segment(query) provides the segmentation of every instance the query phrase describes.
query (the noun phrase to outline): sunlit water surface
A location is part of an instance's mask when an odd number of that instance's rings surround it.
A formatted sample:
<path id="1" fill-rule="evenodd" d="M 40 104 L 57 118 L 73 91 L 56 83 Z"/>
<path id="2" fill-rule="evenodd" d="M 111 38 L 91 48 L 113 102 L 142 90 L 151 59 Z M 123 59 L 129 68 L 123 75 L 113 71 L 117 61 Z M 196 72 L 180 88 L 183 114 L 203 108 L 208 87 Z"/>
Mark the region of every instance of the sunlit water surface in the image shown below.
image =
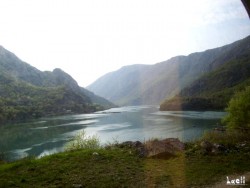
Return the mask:
<path id="1" fill-rule="evenodd" d="M 143 141 L 152 138 L 163 138 L 176 137 L 183 141 L 188 141 L 200 137 L 204 132 L 217 126 L 221 119 L 225 114 L 225 112 L 210 112 L 188 111 L 184 112 L 168 111 L 165 112 L 159 111 L 157 106 L 131 106 L 127 107 L 115 108 L 108 110 L 91 114 L 70 115 L 47 118 L 20 123 L 1 125 L 0 130 L 1 135 L 0 140 L 0 151 L 9 160 L 14 160 L 32 155 L 38 157 L 62 151 L 64 150 L 64 145 L 80 131 L 84 130 L 89 135 L 98 135 L 103 145 L 104 143 L 115 141 Z"/>

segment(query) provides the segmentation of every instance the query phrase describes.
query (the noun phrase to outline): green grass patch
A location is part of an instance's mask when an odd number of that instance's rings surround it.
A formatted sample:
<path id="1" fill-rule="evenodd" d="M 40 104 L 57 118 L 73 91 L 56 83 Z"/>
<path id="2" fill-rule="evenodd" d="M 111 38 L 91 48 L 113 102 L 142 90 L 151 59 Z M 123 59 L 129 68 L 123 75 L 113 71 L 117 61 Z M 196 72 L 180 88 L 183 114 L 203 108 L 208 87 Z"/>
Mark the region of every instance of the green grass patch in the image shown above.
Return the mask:
<path id="1" fill-rule="evenodd" d="M 89 187 L 138 187 L 145 185 L 144 182 L 143 161 L 133 154 L 130 154 L 131 152 L 119 149 L 107 150 L 102 149 L 96 150 L 87 149 L 70 152 L 66 152 L 44 157 L 40 159 L 25 159 L 12 163 L 0 165 L 0 187 L 72 187 L 76 186 Z"/>
<path id="2" fill-rule="evenodd" d="M 185 171 L 186 175 L 186 179 L 188 186 L 193 187 L 198 186 L 196 187 L 201 187 L 207 185 L 211 185 L 219 181 L 224 180 L 226 185 L 226 176 L 229 176 L 233 174 L 243 174 L 250 171 L 250 160 L 249 162 L 250 155 L 249 153 L 245 154 L 230 153 L 230 154 L 225 155 L 207 156 L 192 156 L 186 157 L 186 169 Z"/>

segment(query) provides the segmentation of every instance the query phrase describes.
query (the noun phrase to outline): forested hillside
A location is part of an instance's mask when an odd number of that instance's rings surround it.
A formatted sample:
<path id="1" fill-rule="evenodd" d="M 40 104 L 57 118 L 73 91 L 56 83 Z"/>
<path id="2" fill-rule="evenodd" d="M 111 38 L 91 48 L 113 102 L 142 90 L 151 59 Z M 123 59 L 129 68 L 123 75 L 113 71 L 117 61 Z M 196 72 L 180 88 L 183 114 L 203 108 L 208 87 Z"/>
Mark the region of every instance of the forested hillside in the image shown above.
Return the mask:
<path id="1" fill-rule="evenodd" d="M 112 103 L 102 98 L 97 96 L 83 88 L 79 87 L 76 81 L 69 75 L 60 69 L 56 69 L 52 72 L 47 71 L 43 72 L 22 61 L 12 53 L 0 46 L 0 122 L 11 120 L 21 120 L 29 118 L 35 118 L 43 116 L 64 114 L 71 113 L 85 113 L 100 110 L 114 106 Z"/>
<path id="2" fill-rule="evenodd" d="M 245 89 L 246 87 L 250 85 L 250 54 L 240 57 L 242 58 L 238 57 L 237 60 L 230 61 L 226 63 L 216 70 L 206 74 L 192 83 L 191 85 L 182 90 L 179 94 L 174 97 L 163 102 L 160 106 L 160 110 L 224 110 L 230 100 L 235 93 Z"/>

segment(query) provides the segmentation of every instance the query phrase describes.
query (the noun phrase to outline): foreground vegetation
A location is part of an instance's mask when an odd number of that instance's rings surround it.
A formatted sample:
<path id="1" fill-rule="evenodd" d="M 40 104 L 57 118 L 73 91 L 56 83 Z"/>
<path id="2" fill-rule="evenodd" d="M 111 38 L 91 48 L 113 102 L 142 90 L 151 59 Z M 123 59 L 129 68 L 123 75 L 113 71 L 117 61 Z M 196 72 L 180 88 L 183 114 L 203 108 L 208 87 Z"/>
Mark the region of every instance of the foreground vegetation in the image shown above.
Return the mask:
<path id="1" fill-rule="evenodd" d="M 104 186 L 109 187 L 119 187 L 122 185 L 129 187 L 133 186 L 137 187 L 144 184 L 143 163 L 136 155 L 132 155 L 126 151 L 116 149 L 112 150 L 99 149 L 97 150 L 86 149 L 72 152 L 67 152 L 48 156 L 38 160 L 34 159 L 27 159 L 12 163 L 6 164 L 0 166 L 0 187 L 35 187 L 60 187 L 100 187 Z M 96 155 L 92 154 L 96 151 Z"/>
<path id="2" fill-rule="evenodd" d="M 78 142 L 72 143 L 68 145 L 68 151 L 44 157 L 40 159 L 30 158 L 26 158 L 19 161 L 8 163 L 2 162 L 0 165 L 0 187 L 35 187 L 65 187 L 202 187 L 214 184 L 219 181 L 226 181 L 226 177 L 235 174 L 243 175 L 250 170 L 250 139 L 247 133 L 238 132 L 232 133 L 214 131 L 207 133 L 199 140 L 194 142 L 186 143 L 186 148 L 183 152 L 179 152 L 174 155 L 157 158 L 153 157 L 139 157 L 138 153 L 131 147 L 119 147 L 117 143 L 104 148 L 99 145 L 96 136 L 89 139 L 89 145 L 85 145 L 83 149 L 72 149 L 79 146 Z M 220 153 L 206 152 L 200 144 L 205 140 L 214 143 L 219 143 L 224 145 L 226 150 Z"/>

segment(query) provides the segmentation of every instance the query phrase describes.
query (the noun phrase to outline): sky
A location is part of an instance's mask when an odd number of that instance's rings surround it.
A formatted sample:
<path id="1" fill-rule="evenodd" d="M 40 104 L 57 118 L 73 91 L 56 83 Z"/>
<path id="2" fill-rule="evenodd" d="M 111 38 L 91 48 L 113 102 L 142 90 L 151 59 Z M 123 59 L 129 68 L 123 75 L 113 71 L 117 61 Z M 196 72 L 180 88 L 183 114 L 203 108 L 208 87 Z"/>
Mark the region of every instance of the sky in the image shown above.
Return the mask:
<path id="1" fill-rule="evenodd" d="M 109 72 L 114 71 L 125 65 L 138 64 L 154 64 L 178 55 L 184 55 L 225 45 L 250 35 L 250 20 L 240 0 L 127 0 L 0 0 L 0 45 L 14 53 L 22 60 L 43 71 L 51 71 L 55 68 L 60 68 L 72 76 L 80 86 L 86 87 L 101 76 Z"/>

